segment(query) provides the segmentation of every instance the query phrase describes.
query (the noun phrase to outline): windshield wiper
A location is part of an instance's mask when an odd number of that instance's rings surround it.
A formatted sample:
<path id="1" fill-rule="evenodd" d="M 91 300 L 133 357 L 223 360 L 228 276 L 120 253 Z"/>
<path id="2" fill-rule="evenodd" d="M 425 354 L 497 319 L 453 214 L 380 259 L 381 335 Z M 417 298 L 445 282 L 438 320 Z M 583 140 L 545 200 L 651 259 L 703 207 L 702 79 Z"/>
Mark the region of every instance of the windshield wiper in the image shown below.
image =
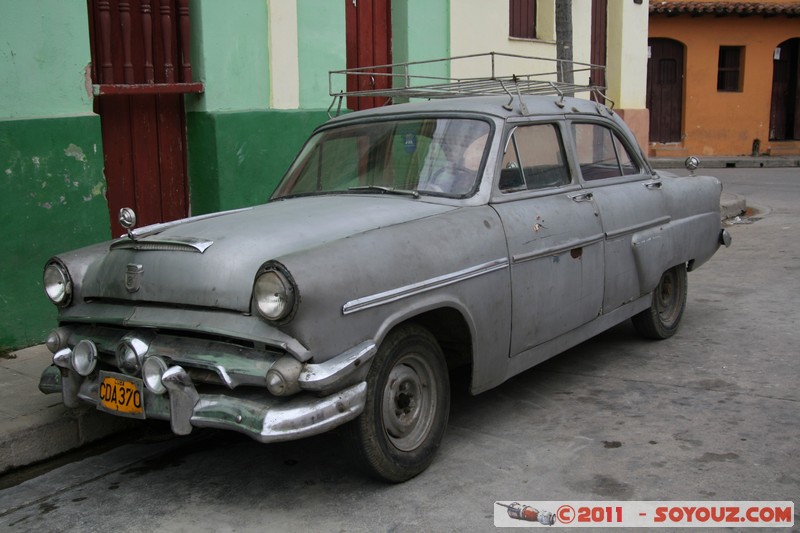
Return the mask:
<path id="1" fill-rule="evenodd" d="M 378 191 L 382 193 L 403 195 L 410 196 L 417 198 L 419 197 L 419 193 L 414 190 L 396 189 L 392 187 L 381 186 L 373 185 L 366 185 L 362 186 L 357 186 L 349 187 L 347 191 Z"/>

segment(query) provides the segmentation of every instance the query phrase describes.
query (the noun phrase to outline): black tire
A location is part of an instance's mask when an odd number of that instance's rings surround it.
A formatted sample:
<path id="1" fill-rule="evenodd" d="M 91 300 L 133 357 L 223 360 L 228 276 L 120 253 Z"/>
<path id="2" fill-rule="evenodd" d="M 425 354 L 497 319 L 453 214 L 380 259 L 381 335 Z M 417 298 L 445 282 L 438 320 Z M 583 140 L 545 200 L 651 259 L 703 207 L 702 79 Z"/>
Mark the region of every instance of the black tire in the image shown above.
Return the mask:
<path id="1" fill-rule="evenodd" d="M 663 274 L 659 283 L 653 292 L 651 307 L 632 317 L 633 324 L 639 333 L 646 338 L 660 340 L 671 337 L 678 329 L 686 304 L 688 283 L 686 265 L 680 264 L 667 271 Z"/>
<path id="2" fill-rule="evenodd" d="M 348 451 L 358 465 L 368 473 L 380 479 L 391 482 L 404 482 L 424 471 L 431 463 L 444 435 L 449 414 L 450 392 L 448 370 L 442 351 L 432 334 L 423 327 L 413 324 L 404 324 L 392 331 L 380 346 L 367 376 L 367 396 L 365 408 L 359 417 L 342 428 L 342 435 Z"/>

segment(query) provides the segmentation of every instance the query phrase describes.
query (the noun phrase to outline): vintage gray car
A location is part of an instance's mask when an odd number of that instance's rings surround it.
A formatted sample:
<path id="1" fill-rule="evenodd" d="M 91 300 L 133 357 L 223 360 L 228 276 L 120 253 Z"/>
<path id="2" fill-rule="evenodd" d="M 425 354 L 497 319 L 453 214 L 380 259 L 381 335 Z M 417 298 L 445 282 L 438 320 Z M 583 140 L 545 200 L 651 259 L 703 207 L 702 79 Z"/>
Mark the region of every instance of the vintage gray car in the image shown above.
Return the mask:
<path id="1" fill-rule="evenodd" d="M 344 448 L 370 473 L 395 483 L 417 475 L 430 464 L 445 432 L 449 409 L 449 370 L 467 367 L 472 394 L 483 392 L 630 317 L 644 336 L 661 340 L 676 333 L 687 299 L 687 273 L 704 264 L 729 237 L 720 223 L 720 181 L 708 176 L 675 177 L 654 173 L 623 121 L 605 105 L 573 97 L 517 95 L 458 98 L 394 105 L 340 116 L 320 126 L 306 143 L 268 203 L 134 230 L 117 240 L 53 257 L 44 268 L 44 288 L 59 311 L 59 326 L 46 339 L 55 364 L 43 371 L 41 391 L 62 394 L 65 405 L 93 404 L 112 415 L 166 420 L 176 435 L 207 427 L 238 431 L 264 443 L 297 439 L 340 427 Z M 120 222 L 132 229 L 136 214 L 123 209 Z"/>

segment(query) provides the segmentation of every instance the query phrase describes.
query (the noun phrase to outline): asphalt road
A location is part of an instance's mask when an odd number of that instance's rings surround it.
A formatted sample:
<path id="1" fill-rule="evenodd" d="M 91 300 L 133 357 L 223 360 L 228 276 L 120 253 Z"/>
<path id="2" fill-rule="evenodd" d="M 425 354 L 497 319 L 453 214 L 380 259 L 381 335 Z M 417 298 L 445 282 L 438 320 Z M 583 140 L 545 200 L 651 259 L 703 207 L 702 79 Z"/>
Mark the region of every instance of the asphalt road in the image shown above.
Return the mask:
<path id="1" fill-rule="evenodd" d="M 735 169 L 715 171 L 728 191 L 742 195 L 759 211 L 751 219 L 730 227 L 734 243 L 689 277 L 689 300 L 680 331 L 670 341 L 641 341 L 627 322 L 475 398 L 456 391 L 448 431 L 437 459 L 425 473 L 401 485 L 387 485 L 367 480 L 350 467 L 334 434 L 292 443 L 264 446 L 236 434 L 202 431 L 185 438 L 156 435 L 56 468 L 0 492 L 0 531 L 493 531 L 494 501 L 591 500 L 775 500 L 800 502 L 800 360 L 797 356 L 800 284 L 800 169 Z"/>

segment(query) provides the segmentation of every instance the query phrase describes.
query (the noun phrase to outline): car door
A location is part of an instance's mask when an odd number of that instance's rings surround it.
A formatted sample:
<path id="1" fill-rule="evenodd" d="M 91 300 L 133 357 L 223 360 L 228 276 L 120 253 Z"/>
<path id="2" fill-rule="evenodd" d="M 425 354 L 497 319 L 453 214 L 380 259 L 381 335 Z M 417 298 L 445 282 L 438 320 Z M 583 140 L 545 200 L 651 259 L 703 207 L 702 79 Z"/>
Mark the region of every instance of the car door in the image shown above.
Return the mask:
<path id="1" fill-rule="evenodd" d="M 499 196 L 493 205 L 502 220 L 509 250 L 512 291 L 511 357 L 523 353 L 563 334 L 593 319 L 600 313 L 603 293 L 603 232 L 592 197 L 581 190 L 566 156 L 561 122 L 520 124 L 512 128 L 508 133 L 498 181 Z"/>
<path id="2" fill-rule="evenodd" d="M 663 183 L 649 173 L 645 164 L 622 131 L 610 122 L 572 121 L 571 131 L 575 144 L 574 153 L 581 172 L 584 190 L 592 196 L 599 210 L 605 239 L 605 271 L 603 312 L 607 313 L 651 290 L 661 275 L 660 266 L 656 271 L 647 264 L 648 257 L 663 257 L 670 254 L 663 247 L 670 247 L 670 240 L 664 237 L 664 229 L 670 221 L 662 189 Z"/>

